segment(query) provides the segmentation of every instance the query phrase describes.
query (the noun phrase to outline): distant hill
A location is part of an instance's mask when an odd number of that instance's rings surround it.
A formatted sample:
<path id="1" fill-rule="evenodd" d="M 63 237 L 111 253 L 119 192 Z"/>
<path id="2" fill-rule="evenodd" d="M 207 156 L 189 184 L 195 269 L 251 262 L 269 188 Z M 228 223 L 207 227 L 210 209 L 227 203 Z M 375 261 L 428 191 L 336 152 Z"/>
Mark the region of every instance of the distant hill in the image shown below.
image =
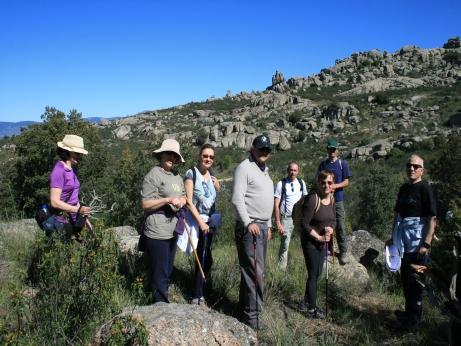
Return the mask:
<path id="1" fill-rule="evenodd" d="M 33 124 L 38 122 L 30 121 L 23 121 L 19 122 L 0 122 L 0 137 L 16 135 L 20 133 L 22 128 L 26 127 Z"/>
<path id="2" fill-rule="evenodd" d="M 24 128 L 30 125 L 38 123 L 39 122 L 31 121 L 22 121 L 18 122 L 0 122 L 0 137 L 16 135 L 20 134 L 21 130 L 21 128 Z M 83 119 L 86 120 L 91 123 L 98 124 L 103 120 L 105 120 L 108 118 L 98 117 L 89 117 Z M 115 118 L 109 118 L 112 119 L 117 119 Z"/>

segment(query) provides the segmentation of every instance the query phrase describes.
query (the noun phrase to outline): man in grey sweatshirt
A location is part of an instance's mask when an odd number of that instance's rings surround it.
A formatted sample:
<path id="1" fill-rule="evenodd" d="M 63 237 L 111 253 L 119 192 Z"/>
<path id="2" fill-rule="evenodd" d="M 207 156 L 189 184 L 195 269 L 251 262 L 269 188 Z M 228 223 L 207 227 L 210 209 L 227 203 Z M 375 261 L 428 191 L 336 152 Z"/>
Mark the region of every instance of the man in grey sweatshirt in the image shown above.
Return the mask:
<path id="1" fill-rule="evenodd" d="M 235 236 L 238 253 L 241 274 L 240 291 L 239 299 L 244 321 L 255 329 L 260 329 L 260 314 L 262 310 L 263 296 L 263 282 L 267 244 L 267 240 L 271 238 L 271 219 L 273 208 L 273 182 L 269 175 L 266 163 L 272 150 L 269 138 L 263 134 L 255 138 L 248 158 L 239 164 L 235 170 L 233 180 L 232 202 L 236 210 L 237 216 L 235 231 Z"/>

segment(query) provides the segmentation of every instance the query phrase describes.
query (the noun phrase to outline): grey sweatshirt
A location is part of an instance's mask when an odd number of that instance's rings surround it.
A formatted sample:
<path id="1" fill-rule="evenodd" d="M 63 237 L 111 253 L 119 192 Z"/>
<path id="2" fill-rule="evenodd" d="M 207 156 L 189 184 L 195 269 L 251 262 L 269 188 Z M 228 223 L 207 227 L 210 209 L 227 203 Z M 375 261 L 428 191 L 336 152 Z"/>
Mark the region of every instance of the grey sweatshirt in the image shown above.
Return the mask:
<path id="1" fill-rule="evenodd" d="M 274 204 L 273 191 L 273 182 L 268 172 L 268 167 L 263 173 L 250 154 L 250 157 L 241 162 L 234 171 L 233 182 L 232 203 L 236 210 L 238 219 L 242 221 L 245 227 L 254 222 L 259 222 L 264 223 L 271 227 L 271 218 Z"/>

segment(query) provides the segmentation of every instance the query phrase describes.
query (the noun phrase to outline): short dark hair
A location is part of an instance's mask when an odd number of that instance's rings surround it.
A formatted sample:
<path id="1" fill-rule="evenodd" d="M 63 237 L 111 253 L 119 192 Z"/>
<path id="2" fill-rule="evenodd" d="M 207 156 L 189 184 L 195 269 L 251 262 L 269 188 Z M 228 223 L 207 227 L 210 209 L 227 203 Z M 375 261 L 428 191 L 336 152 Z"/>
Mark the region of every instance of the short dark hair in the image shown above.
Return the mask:
<path id="1" fill-rule="evenodd" d="M 213 149 L 211 150 L 215 151 L 215 147 L 211 144 L 210 143 L 206 143 L 201 146 L 199 151 L 199 155 L 201 155 L 204 150 L 209 149 Z"/>
<path id="2" fill-rule="evenodd" d="M 335 176 L 333 172 L 328 170 L 323 170 L 321 171 L 320 171 L 317 177 L 317 182 L 319 182 L 329 177 L 330 176 L 334 179 Z"/>
<path id="3" fill-rule="evenodd" d="M 70 158 L 70 152 L 68 150 L 58 147 L 57 150 L 57 154 L 61 160 L 66 161 Z"/>

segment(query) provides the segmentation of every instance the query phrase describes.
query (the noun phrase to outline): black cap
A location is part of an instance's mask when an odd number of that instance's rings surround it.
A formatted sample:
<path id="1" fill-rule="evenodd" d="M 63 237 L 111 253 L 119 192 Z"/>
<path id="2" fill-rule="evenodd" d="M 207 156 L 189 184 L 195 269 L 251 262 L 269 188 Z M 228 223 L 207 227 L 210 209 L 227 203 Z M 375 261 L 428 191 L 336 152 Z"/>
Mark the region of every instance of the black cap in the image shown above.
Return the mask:
<path id="1" fill-rule="evenodd" d="M 258 135 L 253 141 L 252 146 L 257 149 L 266 149 L 271 150 L 271 145 L 269 137 L 265 135 Z"/>

